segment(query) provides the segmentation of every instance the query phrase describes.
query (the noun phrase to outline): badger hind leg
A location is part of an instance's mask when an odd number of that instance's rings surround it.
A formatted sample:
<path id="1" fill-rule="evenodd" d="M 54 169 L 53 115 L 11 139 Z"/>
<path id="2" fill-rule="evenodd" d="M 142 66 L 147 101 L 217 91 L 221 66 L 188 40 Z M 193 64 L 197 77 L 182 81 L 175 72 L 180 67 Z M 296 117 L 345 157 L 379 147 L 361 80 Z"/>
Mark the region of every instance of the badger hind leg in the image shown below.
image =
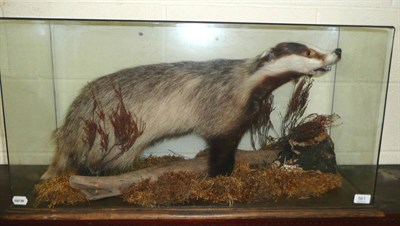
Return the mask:
<path id="1" fill-rule="evenodd" d="M 58 175 L 60 175 L 69 169 L 72 163 L 71 162 L 70 157 L 68 154 L 57 151 L 53 161 L 49 166 L 46 172 L 41 176 L 41 180 L 46 180 L 54 177 Z"/>
<path id="2" fill-rule="evenodd" d="M 46 180 L 51 178 L 57 175 L 58 173 L 54 166 L 52 165 L 50 165 L 46 171 L 41 177 L 40 179 L 42 180 Z"/>
<path id="3" fill-rule="evenodd" d="M 209 174 L 212 178 L 219 175 L 228 176 L 232 173 L 234 167 L 235 161 L 235 156 L 237 147 L 240 141 L 240 137 L 232 136 L 221 136 L 219 137 L 215 137 L 207 140 L 209 147 L 210 152 L 209 161 Z"/>

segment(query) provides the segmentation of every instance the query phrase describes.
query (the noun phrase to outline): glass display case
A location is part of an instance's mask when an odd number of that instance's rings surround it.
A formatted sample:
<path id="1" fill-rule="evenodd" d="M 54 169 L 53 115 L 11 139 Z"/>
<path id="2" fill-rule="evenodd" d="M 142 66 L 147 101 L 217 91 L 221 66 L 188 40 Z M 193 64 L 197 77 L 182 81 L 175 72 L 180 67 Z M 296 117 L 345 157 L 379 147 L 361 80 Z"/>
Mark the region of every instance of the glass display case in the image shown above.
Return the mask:
<path id="1" fill-rule="evenodd" d="M 394 27 L 376 27 L 329 25 L 307 25 L 185 22 L 61 20 L 21 19 L 1 19 L 0 24 L 0 58 L 1 92 L 5 135 L 2 139 L 7 149 L 11 190 L 14 202 L 9 209 L 21 211 L 35 211 L 49 208 L 48 203 L 37 203 L 38 192 L 34 186 L 45 182 L 41 178 L 56 154 L 58 135 L 51 135 L 65 123 L 74 100 L 96 79 L 124 69 L 145 65 L 178 65 L 172 62 L 209 62 L 216 59 L 225 59 L 237 64 L 264 57 L 281 43 L 300 43 L 318 54 L 335 52 L 342 58 L 335 64 L 330 65 L 330 70 L 310 77 L 306 82 L 311 83 L 306 106 L 301 118 L 305 119 L 309 115 L 330 115 L 336 119 L 326 128 L 331 141 L 335 164 L 333 173 L 339 177 L 340 185 L 316 197 L 312 196 L 291 197 L 291 195 L 251 202 L 234 201 L 210 202 L 206 200 L 192 200 L 170 205 L 142 205 L 128 203 L 118 196 L 70 205 L 61 203 L 50 207 L 59 211 L 74 210 L 96 211 L 113 208 L 123 210 L 126 214 L 168 210 L 180 214 L 187 209 L 193 212 L 183 214 L 234 210 L 245 217 L 253 211 L 266 216 L 270 210 L 338 209 L 367 209 L 373 206 L 377 167 L 383 126 L 394 33 Z M 183 157 L 187 161 L 195 157 L 198 152 L 207 148 L 210 143 L 202 134 L 197 134 L 195 128 L 167 139 L 155 139 L 143 152 L 143 158 L 166 155 Z M 303 78 L 299 77 L 280 86 L 264 99 L 273 96 L 273 108 L 268 120 L 274 126 L 265 137 L 275 141 L 285 136 L 283 119 L 289 102 Z M 262 135 L 246 131 L 237 148 L 242 151 L 264 148 L 257 140 Z M 298 166 L 279 162 L 283 155 L 280 149 L 271 163 L 289 168 Z M 201 63 L 197 70 L 212 74 L 219 67 L 203 68 Z M 146 99 L 145 104 L 155 100 L 145 96 L 147 92 L 135 93 L 138 99 Z M 221 95 L 215 91 L 202 93 L 199 99 L 207 95 Z M 292 71 L 292 60 L 279 68 L 288 67 L 287 71 Z M 152 129 L 151 123 L 146 123 L 143 134 Z M 271 59 L 273 64 L 290 53 Z M 157 84 L 161 84 L 166 77 L 149 88 L 155 92 Z M 173 108 L 185 104 L 176 102 L 166 108 Z M 92 109 L 94 104 L 86 103 L 88 111 Z M 98 174 L 92 172 L 91 177 L 106 177 Z M 311 170 L 316 174 L 327 173 L 320 170 Z M 127 103 L 129 99 L 122 99 L 120 106 Z M 142 76 L 152 81 L 152 74 Z M 114 100 L 118 98 L 118 87 L 114 87 L 116 94 Z M 89 119 L 78 119 L 83 125 Z M 137 120 L 147 116 L 138 116 L 132 111 Z M 210 112 L 221 106 L 211 106 Z M 80 133 L 77 128 L 68 133 Z M 167 73 L 164 67 L 158 73 Z M 91 100 L 97 101 L 94 93 Z M 105 118 L 113 113 L 107 112 Z M 187 96 L 182 95 L 183 102 Z M 235 59 L 251 59 L 241 61 Z M 236 89 L 241 90 L 241 84 Z M 168 123 L 159 121 L 163 125 Z"/>

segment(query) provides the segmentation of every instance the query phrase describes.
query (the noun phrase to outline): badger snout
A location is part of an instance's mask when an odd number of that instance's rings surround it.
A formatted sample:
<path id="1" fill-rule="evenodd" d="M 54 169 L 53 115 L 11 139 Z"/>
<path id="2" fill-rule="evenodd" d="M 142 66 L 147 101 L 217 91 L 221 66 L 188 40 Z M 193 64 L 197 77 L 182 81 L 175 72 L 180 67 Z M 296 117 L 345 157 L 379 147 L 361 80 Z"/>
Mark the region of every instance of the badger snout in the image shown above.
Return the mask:
<path id="1" fill-rule="evenodd" d="M 340 59 L 341 57 L 342 52 L 341 48 L 338 48 L 334 50 L 334 52 Z"/>
<path id="2" fill-rule="evenodd" d="M 341 48 L 337 48 L 334 50 L 329 54 L 327 54 L 325 59 L 322 64 L 322 67 L 319 67 L 313 70 L 313 73 L 322 72 L 322 73 L 327 72 L 331 70 L 331 66 L 341 60 L 341 56 L 342 52 Z"/>

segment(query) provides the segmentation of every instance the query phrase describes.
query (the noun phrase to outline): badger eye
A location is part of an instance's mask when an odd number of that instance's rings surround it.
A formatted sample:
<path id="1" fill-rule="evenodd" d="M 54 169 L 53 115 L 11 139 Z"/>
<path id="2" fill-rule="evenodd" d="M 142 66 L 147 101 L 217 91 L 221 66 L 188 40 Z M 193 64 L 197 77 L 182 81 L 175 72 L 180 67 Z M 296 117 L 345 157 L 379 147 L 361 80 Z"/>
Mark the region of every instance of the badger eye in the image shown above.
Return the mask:
<path id="1" fill-rule="evenodd" d="M 306 50 L 306 56 L 309 57 L 313 54 L 312 53 L 309 49 L 307 52 Z"/>

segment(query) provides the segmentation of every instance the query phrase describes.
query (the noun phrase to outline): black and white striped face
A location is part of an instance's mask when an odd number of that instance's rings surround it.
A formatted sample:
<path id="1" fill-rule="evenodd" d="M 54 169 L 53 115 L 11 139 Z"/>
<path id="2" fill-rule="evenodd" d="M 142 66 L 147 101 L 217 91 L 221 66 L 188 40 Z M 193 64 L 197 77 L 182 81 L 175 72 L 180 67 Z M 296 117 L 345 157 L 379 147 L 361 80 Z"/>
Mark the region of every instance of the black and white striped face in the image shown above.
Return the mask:
<path id="1" fill-rule="evenodd" d="M 303 74 L 308 75 L 314 75 L 319 73 L 323 73 L 331 70 L 331 66 L 336 63 L 341 59 L 341 54 L 342 50 L 338 48 L 330 52 L 323 52 L 306 46 L 302 44 L 296 43 L 280 43 L 269 51 L 264 53 L 260 58 L 264 61 L 263 65 L 258 69 L 271 74 L 278 74 L 288 72 L 294 72 Z"/>

